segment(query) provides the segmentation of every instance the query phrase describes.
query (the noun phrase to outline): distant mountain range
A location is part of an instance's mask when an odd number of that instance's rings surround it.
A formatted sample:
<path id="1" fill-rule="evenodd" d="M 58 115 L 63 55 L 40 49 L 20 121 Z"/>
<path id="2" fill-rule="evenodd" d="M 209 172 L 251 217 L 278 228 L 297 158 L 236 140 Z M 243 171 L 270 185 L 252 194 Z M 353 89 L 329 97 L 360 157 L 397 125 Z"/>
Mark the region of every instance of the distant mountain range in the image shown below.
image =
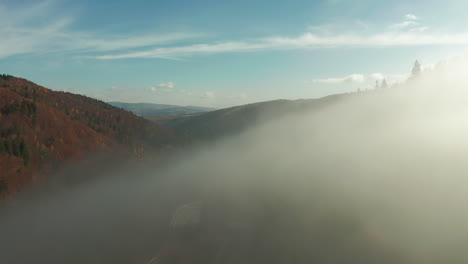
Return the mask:
<path id="1" fill-rule="evenodd" d="M 132 156 L 141 156 L 145 151 L 170 149 L 178 145 L 183 144 L 189 140 L 180 135 L 173 129 L 164 127 L 149 121 L 130 112 L 89 97 L 65 92 L 53 91 L 33 83 L 27 80 L 7 75 L 0 75 L 0 196 L 12 194 L 20 190 L 37 179 L 40 174 L 57 168 L 71 160 L 83 158 L 91 153 L 100 152 L 114 153 L 117 151 L 127 153 Z"/>
<path id="2" fill-rule="evenodd" d="M 201 140 L 211 140 L 226 136 L 237 134 L 253 126 L 276 119 L 289 114 L 295 114 L 310 110 L 318 110 L 331 105 L 349 95 L 346 94 L 334 95 L 318 99 L 284 100 L 278 100 L 255 103 L 207 112 L 185 115 L 145 117 L 161 125 L 174 128 L 180 133 L 186 134 L 193 138 Z"/>
<path id="3" fill-rule="evenodd" d="M 211 111 L 216 110 L 213 108 L 193 106 L 182 106 L 162 104 L 142 103 L 133 103 L 113 102 L 109 102 L 109 104 L 132 112 L 137 115 L 142 116 L 151 116 L 174 115 L 183 115 L 199 113 Z"/>

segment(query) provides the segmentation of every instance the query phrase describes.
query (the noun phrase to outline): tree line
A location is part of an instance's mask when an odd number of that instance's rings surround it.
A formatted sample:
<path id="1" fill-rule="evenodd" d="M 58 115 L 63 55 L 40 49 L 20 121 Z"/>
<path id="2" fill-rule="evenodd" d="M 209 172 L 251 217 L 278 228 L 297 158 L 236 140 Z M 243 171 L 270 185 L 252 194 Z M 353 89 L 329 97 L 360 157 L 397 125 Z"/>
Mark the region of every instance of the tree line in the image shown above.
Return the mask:
<path id="1" fill-rule="evenodd" d="M 4 106 L 0 111 L 2 114 L 7 115 L 15 113 L 27 114 L 28 116 L 33 117 L 37 114 L 37 108 L 35 104 L 36 103 L 26 101 L 26 100 L 21 101 L 23 102 L 17 102 Z"/>
<path id="2" fill-rule="evenodd" d="M 2 198 L 2 197 L 7 190 L 8 188 L 7 182 L 4 178 L 0 177 L 0 198 Z"/>
<path id="3" fill-rule="evenodd" d="M 30 162 L 30 156 L 29 151 L 27 145 L 24 140 L 17 137 L 16 138 L 8 140 L 1 140 L 0 143 L 0 154 L 5 154 L 22 158 L 25 166 L 28 166 Z"/>

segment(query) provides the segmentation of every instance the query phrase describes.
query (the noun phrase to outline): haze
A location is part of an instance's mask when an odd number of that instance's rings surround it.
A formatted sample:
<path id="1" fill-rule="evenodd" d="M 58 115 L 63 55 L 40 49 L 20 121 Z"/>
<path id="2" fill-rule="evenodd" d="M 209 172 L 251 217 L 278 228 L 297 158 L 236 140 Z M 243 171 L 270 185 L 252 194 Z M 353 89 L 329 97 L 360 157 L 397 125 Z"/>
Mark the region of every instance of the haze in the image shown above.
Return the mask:
<path id="1" fill-rule="evenodd" d="M 218 1 L 158 2 L 130 1 L 4 1 L 0 2 L 0 171 L 0 263 L 135 264 L 275 264 L 292 263 L 361 264 L 468 264 L 468 74 L 466 2 L 455 0 L 442 3 L 413 1 L 290 1 L 279 4 L 261 0 L 224 3 Z"/>
<path id="2" fill-rule="evenodd" d="M 213 224 L 205 227 L 205 239 L 198 241 L 196 256 L 220 263 L 308 263 L 313 262 L 348 263 L 463 263 L 467 260 L 468 215 L 464 210 L 467 199 L 467 165 L 463 158 L 467 150 L 465 136 L 468 132 L 466 78 L 466 61 L 461 58 L 440 65 L 403 85 L 390 89 L 345 95 L 337 102 L 321 110 L 289 115 L 249 129 L 241 134 L 193 149 L 157 168 L 149 164 L 101 165 L 107 169 L 77 169 L 87 175 L 100 174 L 96 179 L 64 191 L 40 195 L 35 200 L 21 199 L 18 205 L 5 211 L 0 223 L 2 257 L 5 263 L 26 263 L 38 260 L 43 263 L 136 263 L 134 256 L 140 254 L 143 260 L 152 252 L 156 255 L 169 236 L 170 219 L 178 205 L 202 201 Z M 222 249 L 212 241 L 231 244 L 229 249 Z"/>

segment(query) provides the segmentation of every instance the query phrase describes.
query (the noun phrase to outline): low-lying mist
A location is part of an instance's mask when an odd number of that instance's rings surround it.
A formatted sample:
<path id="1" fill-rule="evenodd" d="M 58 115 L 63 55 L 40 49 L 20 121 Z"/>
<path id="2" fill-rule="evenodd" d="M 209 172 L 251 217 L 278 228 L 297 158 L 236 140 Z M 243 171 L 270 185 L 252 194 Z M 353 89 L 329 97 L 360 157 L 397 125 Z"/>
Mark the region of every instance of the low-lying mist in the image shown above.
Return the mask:
<path id="1" fill-rule="evenodd" d="M 0 221 L 0 263 L 142 263 L 158 255 L 161 263 L 468 263 L 468 161 L 468 78 L 465 73 L 468 66 L 464 58 L 442 63 L 396 87 L 346 95 L 341 101 L 318 111 L 290 115 L 250 129 L 241 134 L 189 150 L 163 166 L 156 166 L 146 161 L 108 166 L 104 169 L 87 168 L 81 170 L 85 177 L 96 174 L 106 175 L 67 189 L 45 195 L 30 196 L 2 209 Z M 174 238 L 170 223 L 178 207 L 194 202 L 203 205 L 200 228 L 181 238 Z"/>

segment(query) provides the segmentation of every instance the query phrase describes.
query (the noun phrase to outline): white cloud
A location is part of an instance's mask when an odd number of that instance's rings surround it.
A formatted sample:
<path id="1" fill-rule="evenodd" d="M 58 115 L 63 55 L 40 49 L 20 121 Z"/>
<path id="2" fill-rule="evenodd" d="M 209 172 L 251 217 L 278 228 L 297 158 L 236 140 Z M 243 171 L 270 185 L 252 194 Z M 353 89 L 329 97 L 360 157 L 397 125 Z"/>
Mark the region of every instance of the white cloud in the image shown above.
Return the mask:
<path id="1" fill-rule="evenodd" d="M 403 29 L 413 26 L 419 25 L 420 24 L 416 22 L 411 20 L 407 20 L 409 21 L 406 21 L 389 26 L 392 28 L 399 29 Z"/>
<path id="2" fill-rule="evenodd" d="M 171 82 L 166 82 L 168 83 L 161 83 L 155 86 L 150 87 L 149 90 L 152 92 L 165 93 L 169 93 L 173 92 L 176 86 L 175 83 Z"/>
<path id="3" fill-rule="evenodd" d="M 322 48 L 347 47 L 381 47 L 404 46 L 446 45 L 468 45 L 468 32 L 444 34 L 430 34 L 423 32 L 411 31 L 409 32 L 387 32 L 368 35 L 362 35 L 354 33 L 346 34 L 340 34 L 329 36 L 322 36 L 311 33 L 306 33 L 296 37 L 274 37 L 262 39 L 252 42 L 229 42 L 210 44 L 198 44 L 183 46 L 167 47 L 151 49 L 143 51 L 105 55 L 96 56 L 95 59 L 115 59 L 138 58 L 177 58 L 198 55 L 235 52 L 246 52 L 266 50 L 282 50 L 299 49 Z M 427 28 L 422 27 L 419 31 L 425 31 Z"/>
<path id="4" fill-rule="evenodd" d="M 405 17 L 407 20 L 412 20 L 412 21 L 420 19 L 415 15 L 413 14 L 406 14 Z"/>
<path id="5" fill-rule="evenodd" d="M 402 32 L 386 32 L 367 36 L 363 36 L 355 34 L 346 34 L 327 37 L 318 36 L 311 33 L 307 33 L 295 38 L 278 38 L 270 39 L 271 45 L 276 47 L 303 48 L 321 46 L 404 46 L 427 45 L 462 44 L 468 44 L 468 32 L 451 34 L 429 34 Z"/>
<path id="6" fill-rule="evenodd" d="M 385 74 L 376 72 L 378 73 L 366 74 L 352 74 L 342 77 L 331 78 L 317 79 L 311 81 L 314 83 L 330 85 L 347 85 L 351 87 L 357 85 L 361 87 L 373 88 L 375 84 L 375 81 L 381 81 L 386 78 L 387 83 L 391 85 L 392 84 L 398 83 L 408 78 L 408 74 Z"/>
<path id="7" fill-rule="evenodd" d="M 204 92 L 201 96 L 201 98 L 206 99 L 212 100 L 216 98 L 216 94 L 213 92 Z"/>
<path id="8" fill-rule="evenodd" d="M 95 57 L 98 59 L 114 59 L 137 58 L 177 58 L 181 56 L 184 56 L 196 54 L 208 54 L 219 53 L 234 52 L 247 51 L 260 50 L 268 48 L 269 44 L 267 43 L 257 43 L 235 42 L 224 42 L 226 43 L 208 44 L 198 44 L 186 46 L 171 47 L 163 48 L 157 48 L 145 51 L 134 52 L 110 55 L 104 55 Z"/>
<path id="9" fill-rule="evenodd" d="M 412 14 L 407 14 L 406 16 L 405 14 L 405 19 L 403 22 L 391 25 L 390 28 L 391 29 L 395 29 L 400 30 L 409 29 L 410 31 L 419 32 L 425 31 L 425 30 L 429 28 L 425 26 L 420 26 L 420 22 L 416 22 L 420 20 L 416 15 Z"/>
<path id="10" fill-rule="evenodd" d="M 381 80 L 385 78 L 384 74 L 380 73 L 374 73 L 370 75 L 371 78 L 375 80 Z"/>
<path id="11" fill-rule="evenodd" d="M 162 88 L 167 88 L 171 89 L 175 88 L 175 84 L 172 82 L 168 82 L 166 83 L 162 83 L 157 85 L 157 87 Z"/>
<path id="12" fill-rule="evenodd" d="M 365 76 L 361 74 L 352 74 L 347 76 L 339 78 L 335 78 L 317 79 L 313 80 L 314 83 L 333 84 L 348 83 L 363 83 L 365 80 Z"/>

